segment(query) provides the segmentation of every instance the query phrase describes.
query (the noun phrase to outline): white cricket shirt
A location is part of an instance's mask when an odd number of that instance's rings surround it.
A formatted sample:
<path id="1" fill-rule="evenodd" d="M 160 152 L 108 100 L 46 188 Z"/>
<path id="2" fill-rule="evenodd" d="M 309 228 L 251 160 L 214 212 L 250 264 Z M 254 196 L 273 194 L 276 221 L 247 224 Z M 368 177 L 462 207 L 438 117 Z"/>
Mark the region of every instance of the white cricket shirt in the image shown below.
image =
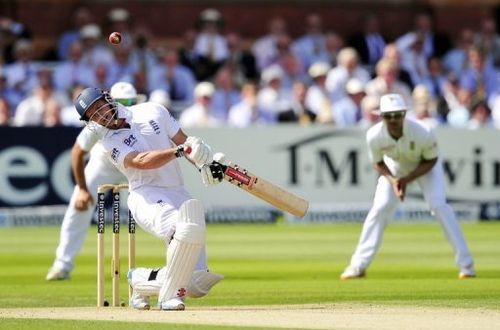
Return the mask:
<path id="1" fill-rule="evenodd" d="M 403 135 L 397 141 L 391 137 L 384 122 L 379 122 L 368 130 L 366 136 L 369 157 L 372 163 L 377 163 L 383 160 L 395 176 L 399 177 L 404 176 L 411 172 L 423 160 L 428 160 L 437 158 L 439 153 L 435 136 L 431 130 L 421 123 L 408 118 L 404 120 L 403 129 Z"/>
<path id="2" fill-rule="evenodd" d="M 102 140 L 102 144 L 112 162 L 127 178 L 129 182 L 129 190 L 134 190 L 138 188 L 146 186 L 165 187 L 175 187 L 183 185 L 180 167 L 177 160 L 173 160 L 158 168 L 147 170 L 142 170 L 131 168 L 125 168 L 124 163 L 124 159 L 128 153 L 136 151 L 141 152 L 170 148 L 174 145 L 170 139 L 176 135 L 180 128 L 178 123 L 164 107 L 156 103 L 148 102 L 136 105 L 129 108 L 127 123 L 132 127 L 115 130 L 109 130 Z"/>

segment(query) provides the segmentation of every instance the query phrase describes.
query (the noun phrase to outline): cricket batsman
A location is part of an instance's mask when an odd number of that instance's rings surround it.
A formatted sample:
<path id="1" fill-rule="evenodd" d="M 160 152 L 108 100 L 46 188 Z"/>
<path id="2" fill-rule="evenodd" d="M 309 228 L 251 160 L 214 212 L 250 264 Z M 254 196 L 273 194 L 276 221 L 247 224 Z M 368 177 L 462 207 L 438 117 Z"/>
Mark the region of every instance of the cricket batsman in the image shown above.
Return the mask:
<path id="1" fill-rule="evenodd" d="M 96 88 L 87 88 L 75 99 L 75 106 L 81 120 L 85 121 L 90 130 L 97 127 L 103 132 L 100 136 L 103 148 L 110 160 L 127 178 L 129 186 L 128 208 L 141 228 L 166 242 L 166 265 L 163 283 L 159 292 L 158 305 L 161 310 L 185 310 L 185 299 L 194 270 L 204 270 L 203 275 L 209 274 L 204 249 L 206 228 L 203 205 L 200 201 L 192 198 L 184 186 L 177 158 L 185 157 L 199 168 L 204 185 L 218 184 L 220 180 L 213 177 L 209 164 L 213 159 L 211 148 L 199 138 L 186 135 L 169 112 L 160 104 L 148 102 L 136 105 L 128 109 L 118 103 L 106 92 Z M 131 304 L 136 309 L 150 309 L 149 296 L 134 288 Z M 210 287 L 216 284 L 222 277 L 215 281 L 206 281 Z M 183 152 L 186 147 L 190 149 L 189 154 Z"/>
<path id="2" fill-rule="evenodd" d="M 446 202 L 444 174 L 440 158 L 436 139 L 432 131 L 419 122 L 406 118 L 407 106 L 400 94 L 386 94 L 381 97 L 380 104 L 380 114 L 383 120 L 368 130 L 366 135 L 369 157 L 373 164 L 375 170 L 380 174 L 375 193 L 373 205 L 365 219 L 358 245 L 351 259 L 350 264 L 339 277 L 344 280 L 364 277 L 366 272 L 381 244 L 384 230 L 387 224 L 388 219 L 392 216 L 399 201 L 404 201 L 407 185 L 414 181 L 418 184 L 432 212 L 438 220 L 444 232 L 455 253 L 455 259 L 458 266 L 460 279 L 475 277 L 475 273 L 473 259 L 452 208 Z"/>

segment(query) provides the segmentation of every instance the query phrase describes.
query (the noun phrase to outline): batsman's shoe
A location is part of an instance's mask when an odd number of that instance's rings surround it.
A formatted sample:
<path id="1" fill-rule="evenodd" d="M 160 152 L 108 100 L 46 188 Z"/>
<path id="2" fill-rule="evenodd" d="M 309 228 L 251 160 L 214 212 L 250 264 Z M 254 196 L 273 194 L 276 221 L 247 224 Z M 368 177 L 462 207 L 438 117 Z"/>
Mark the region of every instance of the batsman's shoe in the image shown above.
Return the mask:
<path id="1" fill-rule="evenodd" d="M 468 266 L 466 267 L 465 267 L 460 270 L 458 278 L 461 279 L 465 279 L 472 278 L 476 277 L 476 273 L 474 267 L 472 266 Z"/>
<path id="2" fill-rule="evenodd" d="M 181 298 L 175 297 L 163 302 L 159 302 L 159 304 L 160 310 L 171 311 L 181 311 L 185 309 L 185 305 L 183 300 Z"/>
<path id="3" fill-rule="evenodd" d="M 214 286 L 225 277 L 222 275 L 210 272 L 207 270 L 199 270 L 194 272 L 192 276 L 191 281 L 187 289 L 187 296 L 194 298 L 200 298 L 208 294 L 211 288 Z"/>
<path id="4" fill-rule="evenodd" d="M 348 266 L 340 276 L 340 279 L 343 280 L 356 279 L 360 278 L 364 278 L 366 275 L 366 274 L 365 270 L 355 266 Z"/>
<path id="5" fill-rule="evenodd" d="M 61 269 L 56 267 L 52 267 L 49 271 L 46 276 L 46 280 L 49 281 L 65 280 L 70 279 L 70 272 L 66 270 Z"/>

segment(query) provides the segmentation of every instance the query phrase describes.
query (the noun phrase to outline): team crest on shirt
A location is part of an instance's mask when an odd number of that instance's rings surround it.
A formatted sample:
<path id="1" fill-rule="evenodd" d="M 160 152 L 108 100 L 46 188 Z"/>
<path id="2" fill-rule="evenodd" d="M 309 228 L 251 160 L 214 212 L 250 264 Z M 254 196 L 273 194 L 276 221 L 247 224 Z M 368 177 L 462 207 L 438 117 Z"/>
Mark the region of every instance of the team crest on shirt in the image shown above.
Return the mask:
<path id="1" fill-rule="evenodd" d="M 409 147 L 411 151 L 412 149 L 412 151 L 415 150 L 415 141 L 410 141 Z"/>
<path id="2" fill-rule="evenodd" d="M 132 133 L 129 137 L 123 140 L 124 144 L 128 145 L 126 146 L 132 147 L 137 141 L 137 139 Z"/>
<path id="3" fill-rule="evenodd" d="M 150 120 L 149 123 L 151 127 L 152 127 L 156 135 L 160 134 L 160 127 L 154 120 Z"/>
<path id="4" fill-rule="evenodd" d="M 117 158 L 119 157 L 120 153 L 119 149 L 113 148 L 111 153 L 111 157 L 113 161 L 117 162 Z"/>

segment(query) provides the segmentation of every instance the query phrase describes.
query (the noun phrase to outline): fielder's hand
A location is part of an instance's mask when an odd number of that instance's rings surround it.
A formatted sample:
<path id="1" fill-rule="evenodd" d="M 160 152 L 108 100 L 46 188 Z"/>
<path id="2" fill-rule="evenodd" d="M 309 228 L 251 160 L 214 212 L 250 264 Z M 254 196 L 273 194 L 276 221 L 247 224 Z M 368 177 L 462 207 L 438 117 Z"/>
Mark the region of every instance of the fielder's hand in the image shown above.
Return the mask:
<path id="1" fill-rule="evenodd" d="M 196 166 L 200 167 L 211 162 L 212 160 L 212 152 L 211 148 L 200 139 L 196 137 L 189 136 L 186 140 L 183 145 L 184 145 L 184 150 L 189 147 L 192 150 L 187 154 L 185 155 L 188 159 L 194 162 Z"/>

